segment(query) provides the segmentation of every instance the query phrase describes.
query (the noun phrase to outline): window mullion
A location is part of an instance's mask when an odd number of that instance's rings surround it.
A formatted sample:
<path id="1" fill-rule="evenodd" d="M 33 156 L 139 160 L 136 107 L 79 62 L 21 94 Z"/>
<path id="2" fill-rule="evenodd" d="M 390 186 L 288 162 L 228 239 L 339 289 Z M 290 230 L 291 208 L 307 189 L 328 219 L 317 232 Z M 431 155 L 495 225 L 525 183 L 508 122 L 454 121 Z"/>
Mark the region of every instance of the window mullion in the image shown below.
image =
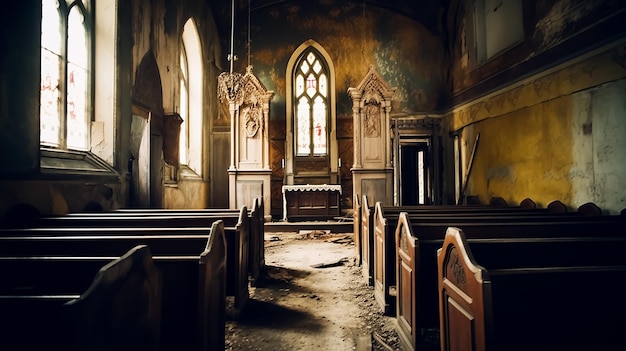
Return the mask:
<path id="1" fill-rule="evenodd" d="M 67 72 L 68 74 L 68 38 L 69 32 L 68 30 L 69 26 L 68 21 L 69 11 L 62 13 L 62 26 L 63 30 L 62 43 L 62 55 L 60 67 L 59 91 L 63 93 L 59 97 L 60 110 L 59 133 L 59 147 L 62 149 L 67 149 L 67 137 L 68 133 L 67 128 L 67 101 L 68 87 L 67 83 L 68 79 Z"/>
<path id="2" fill-rule="evenodd" d="M 314 102 L 312 98 L 309 98 L 310 103 L 309 104 L 309 127 L 309 156 L 314 156 L 314 143 L 315 139 L 314 135 L 315 131 L 314 127 Z"/>

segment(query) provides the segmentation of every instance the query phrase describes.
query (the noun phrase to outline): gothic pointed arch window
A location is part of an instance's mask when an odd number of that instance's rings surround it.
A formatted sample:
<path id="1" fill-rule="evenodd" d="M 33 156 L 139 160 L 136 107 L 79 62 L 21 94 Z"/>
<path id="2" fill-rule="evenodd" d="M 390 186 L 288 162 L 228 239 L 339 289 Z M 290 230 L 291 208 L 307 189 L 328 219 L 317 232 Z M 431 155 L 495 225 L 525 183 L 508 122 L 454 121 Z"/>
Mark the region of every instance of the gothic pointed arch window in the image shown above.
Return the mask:
<path id="1" fill-rule="evenodd" d="M 294 127 L 296 151 L 296 156 L 323 156 L 328 154 L 328 139 L 329 101 L 328 68 L 321 54 L 311 46 L 300 55 L 294 70 L 293 91 L 295 110 Z"/>
<path id="2" fill-rule="evenodd" d="M 285 184 L 335 184 L 338 180 L 338 151 L 335 99 L 335 72 L 333 63 L 329 54 L 320 44 L 310 38 L 301 44 L 292 54 L 287 64 L 286 81 L 289 92 L 286 97 L 286 110 L 288 118 L 286 119 L 285 168 Z"/>
<path id="3" fill-rule="evenodd" d="M 42 145 L 55 147 L 61 149 L 88 150 L 92 109 L 92 64 L 91 55 L 93 42 L 89 2 L 81 0 L 42 0 L 41 55 L 40 121 L 40 141 Z"/>

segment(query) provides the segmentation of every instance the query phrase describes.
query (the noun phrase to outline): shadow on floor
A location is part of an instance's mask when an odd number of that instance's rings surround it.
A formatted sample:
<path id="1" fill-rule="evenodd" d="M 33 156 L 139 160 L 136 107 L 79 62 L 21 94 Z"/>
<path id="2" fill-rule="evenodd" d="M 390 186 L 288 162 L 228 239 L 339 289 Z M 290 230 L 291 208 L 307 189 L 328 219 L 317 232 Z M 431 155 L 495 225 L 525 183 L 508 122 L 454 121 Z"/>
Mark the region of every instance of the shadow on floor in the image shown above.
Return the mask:
<path id="1" fill-rule="evenodd" d="M 321 330 L 322 324 L 316 320 L 311 314 L 284 306 L 280 305 L 277 301 L 262 301 L 251 298 L 248 303 L 244 312 L 237 321 L 238 324 L 248 326 L 260 326 L 270 328 L 281 329 L 286 330 L 290 329 L 295 330 L 304 330 L 314 332 Z"/>

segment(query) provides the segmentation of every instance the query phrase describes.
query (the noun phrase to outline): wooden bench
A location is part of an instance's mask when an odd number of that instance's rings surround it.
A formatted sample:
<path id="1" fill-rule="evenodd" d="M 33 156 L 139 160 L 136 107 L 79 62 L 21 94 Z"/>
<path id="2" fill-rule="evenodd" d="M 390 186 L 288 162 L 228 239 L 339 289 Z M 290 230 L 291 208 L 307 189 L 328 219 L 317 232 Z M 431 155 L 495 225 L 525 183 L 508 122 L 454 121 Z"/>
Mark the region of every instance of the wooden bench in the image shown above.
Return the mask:
<path id="1" fill-rule="evenodd" d="M 118 258 L 98 257 L 0 257 L 1 283 L 0 302 L 3 336 L 2 343 L 23 350 L 57 349 L 61 350 L 159 350 L 162 283 L 160 271 L 153 264 L 148 246 L 137 246 Z"/>
<path id="2" fill-rule="evenodd" d="M 219 220 L 223 222 L 227 245 L 227 296 L 234 296 L 233 313 L 236 319 L 242 312 L 246 305 L 249 298 L 249 282 L 253 274 L 259 275 L 259 267 L 252 268 L 255 273 L 250 272 L 250 259 L 260 265 L 259 251 L 264 249 L 264 244 L 261 248 L 259 235 L 264 235 L 256 226 L 252 232 L 250 216 L 247 207 L 243 206 L 240 210 L 200 210 L 196 211 L 152 209 L 144 212 L 136 209 L 110 212 L 65 215 L 39 218 L 35 223 L 35 227 L 78 228 L 165 228 L 171 227 L 184 228 L 197 228 L 201 230 L 208 230 L 212 222 Z M 256 254 L 251 255 L 250 243 L 255 243 Z M 257 220 L 258 211 L 254 215 Z"/>
<path id="3" fill-rule="evenodd" d="M 373 274 L 374 296 L 377 302 L 386 315 L 395 315 L 395 296 L 396 256 L 395 233 L 400 213 L 405 212 L 435 221 L 440 221 L 464 214 L 474 215 L 480 213 L 493 215 L 515 211 L 521 213 L 529 213 L 528 209 L 479 206 L 426 206 L 408 206 L 404 207 L 390 206 L 383 206 L 381 202 L 377 202 L 374 206 L 374 214 L 364 211 L 363 221 L 371 222 L 371 228 L 372 246 L 371 255 L 368 262 L 372 267 Z"/>
<path id="4" fill-rule="evenodd" d="M 40 228 L 3 230 L 0 239 L 0 256 L 11 257 L 59 257 L 80 255 L 84 257 L 95 257 L 118 256 L 130 247 L 145 245 L 149 247 L 155 264 L 162 274 L 163 282 L 163 295 L 160 349 L 165 350 L 173 349 L 202 350 L 223 349 L 225 341 L 226 275 L 226 241 L 222 220 L 213 223 L 210 229 L 196 228 L 78 228 Z"/>
<path id="5" fill-rule="evenodd" d="M 448 228 L 443 245 L 437 255 L 440 294 L 441 350 L 520 350 L 566 350 L 571 351 L 604 350 L 625 350 L 626 346 L 623 330 L 626 325 L 626 304 L 622 304 L 618 287 L 626 277 L 625 238 L 595 236 L 568 240 L 557 238 L 553 240 L 538 239 L 468 239 L 459 228 Z"/>
<path id="6" fill-rule="evenodd" d="M 361 203 L 355 202 L 361 208 L 358 214 L 355 207 L 355 234 L 359 232 L 359 240 L 360 250 L 359 254 L 363 276 L 368 285 L 374 285 L 374 229 L 374 220 L 375 204 L 370 204 L 365 194 Z M 492 212 L 508 212 L 517 208 L 531 212 L 548 212 L 551 210 L 545 209 L 537 209 L 531 199 L 526 199 L 516 207 L 498 207 L 482 205 L 426 205 L 404 206 L 384 206 L 385 213 L 394 213 L 398 214 L 401 212 L 448 213 L 457 211 L 461 212 L 465 212 L 473 210 L 486 210 Z M 360 223 L 357 229 L 357 223 Z"/>
<path id="7" fill-rule="evenodd" d="M 140 217 L 165 216 L 189 216 L 193 217 L 206 216 L 216 217 L 223 216 L 227 238 L 229 238 L 229 227 L 235 226 L 243 217 L 232 217 L 242 213 L 242 208 L 237 209 L 221 208 L 193 209 L 168 209 L 146 208 L 125 208 L 102 212 L 85 212 L 71 213 L 64 216 L 77 217 L 109 216 L 114 217 L 123 216 Z M 264 225 L 265 221 L 264 214 L 264 204 L 262 198 L 255 198 L 251 208 L 246 207 L 249 221 L 249 248 L 248 271 L 250 275 L 250 282 L 254 287 L 260 278 L 265 265 L 264 246 Z M 229 220 L 229 218 L 235 218 L 234 222 Z M 182 220 L 181 225 L 185 225 L 184 220 Z"/>
<path id="8" fill-rule="evenodd" d="M 374 239 L 373 230 L 374 229 L 373 220 L 374 209 L 370 204 L 367 196 L 363 194 L 363 198 L 360 222 L 361 222 L 361 256 L 362 274 L 366 282 L 369 286 L 373 286 L 373 271 L 374 267 L 373 254 Z"/>
<path id="9" fill-rule="evenodd" d="M 384 207 L 381 203 L 377 203 L 374 208 L 373 230 L 374 244 L 373 254 L 374 272 L 374 295 L 378 303 L 386 314 L 395 315 L 396 290 L 395 286 L 396 272 L 396 243 L 395 234 L 399 216 L 402 211 L 398 211 L 399 207 Z M 414 206 L 411 211 L 405 211 L 410 215 L 414 222 L 425 223 L 430 222 L 439 224 L 444 223 L 448 224 L 456 222 L 475 222 L 486 223 L 492 221 L 511 221 L 523 220 L 524 222 L 535 221 L 545 222 L 550 221 L 577 221 L 584 222 L 602 220 L 623 221 L 623 216 L 602 216 L 592 217 L 582 216 L 575 213 L 553 213 L 536 209 L 526 209 L 518 207 L 507 208 L 503 207 L 474 207 L 462 208 L 458 206 L 446 212 L 445 210 L 437 209 L 430 211 Z"/>
<path id="10" fill-rule="evenodd" d="M 398 333 L 407 350 L 413 350 L 419 343 L 426 347 L 427 338 L 421 339 L 422 335 L 431 334 L 439 328 L 439 312 L 437 306 L 438 297 L 437 284 L 436 250 L 441 247 L 447 227 L 454 226 L 464 228 L 466 235 L 473 239 L 478 238 L 484 239 L 511 236 L 534 238 L 546 237 L 551 238 L 579 236 L 588 236 L 591 232 L 609 236 L 626 236 L 626 232 L 619 221 L 609 219 L 589 221 L 542 221 L 538 218 L 525 220 L 521 218 L 517 221 L 499 221 L 495 219 L 486 222 L 479 219 L 458 221 L 451 220 L 438 223 L 413 221 L 408 213 L 401 213 L 395 233 L 396 251 L 396 277 L 395 282 L 396 302 L 395 306 L 398 325 Z"/>
<path id="11" fill-rule="evenodd" d="M 361 231 L 362 227 L 361 218 L 361 200 L 358 194 L 355 194 L 353 204 L 353 238 L 355 246 L 355 254 L 357 266 L 362 264 L 362 245 L 361 243 L 362 239 L 362 235 Z"/>

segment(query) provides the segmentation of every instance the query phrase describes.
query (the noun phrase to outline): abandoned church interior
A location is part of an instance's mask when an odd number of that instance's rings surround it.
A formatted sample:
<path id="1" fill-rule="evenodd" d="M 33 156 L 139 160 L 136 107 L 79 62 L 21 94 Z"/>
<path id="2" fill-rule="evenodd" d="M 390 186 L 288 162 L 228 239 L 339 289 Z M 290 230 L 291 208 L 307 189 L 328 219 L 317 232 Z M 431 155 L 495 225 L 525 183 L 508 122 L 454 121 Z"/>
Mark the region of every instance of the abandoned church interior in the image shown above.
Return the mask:
<path id="1" fill-rule="evenodd" d="M 107 256 L 142 267 L 143 284 L 126 287 L 144 295 L 111 299 L 132 306 L 135 298 L 161 304 L 159 316 L 126 317 L 128 327 L 141 328 L 140 337 L 110 336 L 112 350 L 118 341 L 140 343 L 135 349 L 168 350 L 178 342 L 167 338 L 170 319 L 189 320 L 189 350 L 224 349 L 223 310 L 210 319 L 168 306 L 167 274 L 171 268 L 156 258 L 170 254 L 165 248 L 184 247 L 181 240 L 106 254 L 77 239 L 58 244 L 35 237 L 70 235 L 55 229 L 73 226 L 78 234 L 123 237 L 137 232 L 110 224 L 118 218 L 94 216 L 146 214 L 138 225 L 168 234 L 182 233 L 204 243 L 197 256 L 209 245 L 191 221 L 206 216 L 216 220 L 202 225 L 213 234 L 210 243 L 216 247 L 203 263 L 207 296 L 195 309 L 207 312 L 227 295 L 235 297 L 235 309 L 245 304 L 248 280 L 254 281 L 263 265 L 264 225 L 325 220 L 351 220 L 364 279 L 378 291 L 377 300 L 385 313 L 397 316 L 399 333 L 407 349 L 419 349 L 420 328 L 440 328 L 441 350 L 511 350 L 524 350 L 528 343 L 506 344 L 517 337 L 514 328 L 493 328 L 496 307 L 519 292 L 494 289 L 493 299 L 478 307 L 464 299 L 483 288 L 472 285 L 479 266 L 465 266 L 464 256 L 509 265 L 521 248 L 512 243 L 514 237 L 525 237 L 530 256 L 557 257 L 555 251 L 580 250 L 575 254 L 536 263 L 534 267 L 590 266 L 577 279 L 579 288 L 626 277 L 624 257 L 626 189 L 626 3 L 620 0 L 135 0 L 23 0 L 2 11 L 0 70 L 0 195 L 1 256 L 63 256 L 61 247 L 72 247 L 76 256 L 95 255 L 90 267 L 105 266 Z M 421 220 L 427 208 L 463 219 L 447 222 L 421 246 L 436 240 L 426 264 L 416 266 L 409 251 L 421 223 L 435 221 L 442 213 Z M 486 243 L 472 254 L 473 238 L 489 238 L 492 228 L 475 235 L 471 228 L 478 217 L 485 222 L 510 210 L 495 222 L 510 240 L 489 256 Z M 431 268 L 434 293 L 416 293 L 417 272 Z M 538 284 L 554 291 L 560 278 L 519 274 L 526 278 L 515 284 Z M 390 229 L 375 237 L 374 213 L 385 209 Z M 558 306 L 562 320 L 546 318 L 544 328 L 574 318 L 566 308 Z M 530 236 L 520 228 L 536 219 L 546 215 Z M 613 326 L 626 327 L 624 308 L 614 306 L 622 317 L 610 320 Z M 568 249 L 558 248 L 554 237 L 565 237 L 572 242 Z M 579 339 L 569 350 L 595 349 Z M 76 303 L 69 320 L 89 308 Z M 210 283 L 225 284 L 222 295 L 207 287 Z M 556 308 L 539 301 L 528 311 Z M 63 220 L 93 213 L 93 221 Z M 0 292 L 10 302 L 10 287 L 7 282 Z M 161 225 L 157 216 L 179 216 Z M 585 294 L 603 300 L 598 292 L 585 288 Z M 94 340 L 75 337 L 82 348 Z M 248 233 L 233 240 L 228 230 Z M 47 269 L 62 265 L 44 259 Z M 114 239 L 110 248 L 128 245 Z M 522 318 L 509 323 L 522 329 Z M 606 238 L 596 246 L 593 236 Z M 86 330 L 96 325 L 76 323 Z M 622 342 L 608 338 L 607 346 Z"/>

